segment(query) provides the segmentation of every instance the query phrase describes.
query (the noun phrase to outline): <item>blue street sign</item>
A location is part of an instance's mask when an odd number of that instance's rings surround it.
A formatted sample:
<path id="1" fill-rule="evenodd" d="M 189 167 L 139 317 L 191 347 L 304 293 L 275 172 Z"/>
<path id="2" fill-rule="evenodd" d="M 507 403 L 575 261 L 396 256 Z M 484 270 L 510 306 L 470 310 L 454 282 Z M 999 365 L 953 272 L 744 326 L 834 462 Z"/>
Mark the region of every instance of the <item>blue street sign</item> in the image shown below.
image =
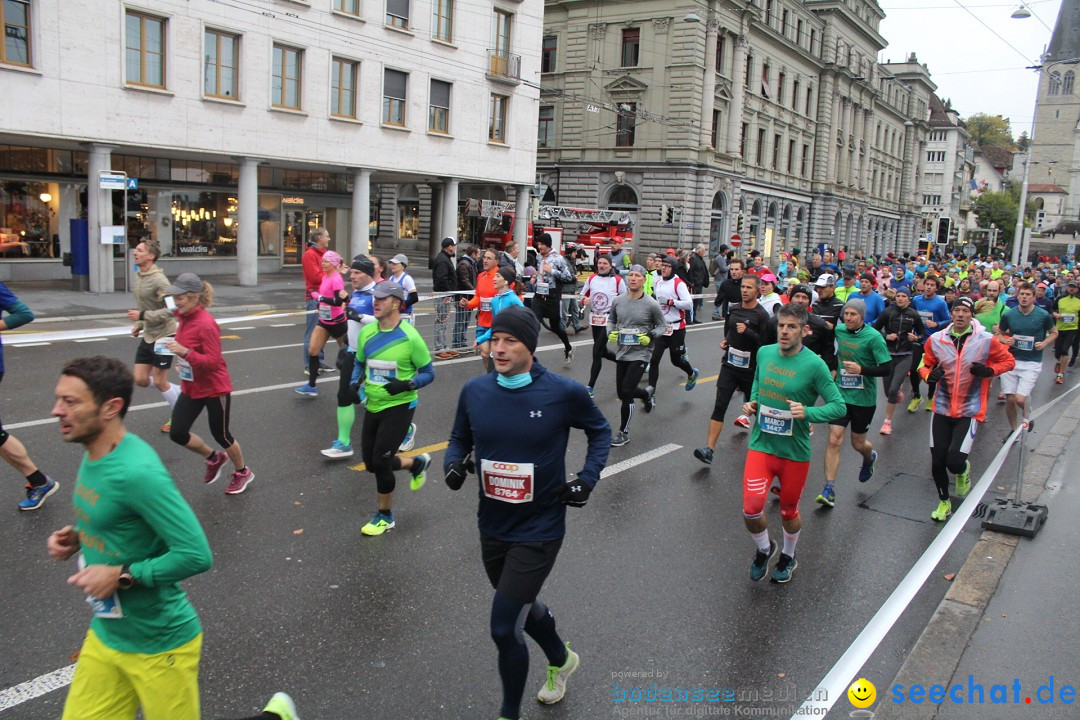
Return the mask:
<path id="1" fill-rule="evenodd" d="M 128 177 L 126 183 L 127 181 L 127 190 L 134 190 L 138 189 L 138 178 Z"/>

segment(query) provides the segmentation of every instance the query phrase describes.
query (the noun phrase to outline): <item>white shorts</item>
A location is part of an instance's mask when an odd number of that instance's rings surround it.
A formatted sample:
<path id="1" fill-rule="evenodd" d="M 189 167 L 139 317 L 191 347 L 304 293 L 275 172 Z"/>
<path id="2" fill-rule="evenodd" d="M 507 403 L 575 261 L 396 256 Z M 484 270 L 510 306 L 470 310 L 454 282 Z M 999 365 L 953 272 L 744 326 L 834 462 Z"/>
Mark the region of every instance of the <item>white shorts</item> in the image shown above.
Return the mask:
<path id="1" fill-rule="evenodd" d="M 1016 361 L 1014 369 L 1001 375 L 1001 393 L 1008 395 L 1013 394 L 1030 397 L 1043 365 L 1039 362 L 1029 361 Z"/>

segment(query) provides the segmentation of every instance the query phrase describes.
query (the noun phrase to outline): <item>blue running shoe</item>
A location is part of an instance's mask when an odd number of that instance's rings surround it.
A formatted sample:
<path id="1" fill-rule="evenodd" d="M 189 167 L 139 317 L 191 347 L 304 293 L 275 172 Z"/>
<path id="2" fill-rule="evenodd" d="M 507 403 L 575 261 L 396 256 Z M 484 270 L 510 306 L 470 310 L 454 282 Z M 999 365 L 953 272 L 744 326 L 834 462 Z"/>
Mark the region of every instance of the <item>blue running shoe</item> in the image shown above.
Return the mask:
<path id="1" fill-rule="evenodd" d="M 325 456 L 329 458 L 347 458 L 353 456 L 354 450 L 352 446 L 341 443 L 339 440 L 335 439 L 332 443 L 331 447 L 320 451 Z"/>
<path id="2" fill-rule="evenodd" d="M 835 491 L 833 485 L 829 484 L 826 484 L 822 492 L 816 497 L 815 501 L 820 504 L 830 508 L 834 507 L 835 503 Z"/>
<path id="3" fill-rule="evenodd" d="M 871 454 L 870 462 L 864 462 L 860 470 L 858 481 L 861 483 L 865 483 L 873 476 L 875 469 L 878 454 L 875 449 Z"/>
<path id="4" fill-rule="evenodd" d="M 302 395 L 310 397 L 318 397 L 318 389 L 315 385 L 305 384 L 294 389 L 295 392 Z"/>
<path id="5" fill-rule="evenodd" d="M 410 469 L 411 477 L 410 488 L 413 492 L 419 490 L 424 484 L 426 480 L 426 470 L 431 461 L 430 454 L 424 453 L 413 458 L 413 464 Z"/>
<path id="6" fill-rule="evenodd" d="M 769 560 L 775 555 L 778 549 L 778 544 L 771 539 L 768 553 L 759 550 L 757 551 L 750 567 L 750 576 L 752 581 L 760 581 L 767 573 Z"/>
<path id="7" fill-rule="evenodd" d="M 415 423 L 411 423 L 406 436 L 399 447 L 399 452 L 407 452 L 413 449 L 415 443 L 415 439 L 417 427 Z"/>
<path id="8" fill-rule="evenodd" d="M 685 385 L 685 390 L 689 391 L 693 390 L 697 383 L 699 376 L 699 371 L 697 368 L 693 368 L 693 373 L 688 379 Z"/>
<path id="9" fill-rule="evenodd" d="M 790 581 L 793 573 L 798 565 L 796 558 L 785 554 L 781 553 L 771 575 L 771 581 L 775 583 L 786 583 Z"/>
<path id="10" fill-rule="evenodd" d="M 47 478 L 48 482 L 42 486 L 34 487 L 28 484 L 26 486 L 26 499 L 19 503 L 19 511 L 32 511 L 38 509 L 43 505 L 44 501 L 58 490 L 60 485 L 57 481 Z"/>

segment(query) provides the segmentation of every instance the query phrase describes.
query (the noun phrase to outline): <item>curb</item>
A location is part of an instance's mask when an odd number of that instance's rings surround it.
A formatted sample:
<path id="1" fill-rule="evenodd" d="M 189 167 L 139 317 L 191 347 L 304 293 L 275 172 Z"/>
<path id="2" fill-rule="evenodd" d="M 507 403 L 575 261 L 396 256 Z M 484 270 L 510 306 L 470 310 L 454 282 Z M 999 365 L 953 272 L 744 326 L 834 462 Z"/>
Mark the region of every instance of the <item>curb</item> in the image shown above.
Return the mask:
<path id="1" fill-rule="evenodd" d="M 901 684 L 908 686 L 917 683 L 927 687 L 937 684 L 949 687 L 954 674 L 1021 539 L 1017 536 L 984 530 L 959 571 L 945 596 L 896 675 L 886 687 Z M 1034 503 L 1042 493 L 1067 443 L 1080 426 L 1080 397 L 1067 405 L 1052 429 L 1025 458 L 1024 477 L 1021 487 L 1021 501 Z M 926 703 L 922 705 L 879 703 L 873 717 L 880 719 L 930 719 L 936 717 L 940 705 Z M 1029 482 L 1028 478 L 1040 478 L 1039 482 Z M 1012 487 L 1015 483 L 1010 479 L 1005 487 Z"/>
<path id="2" fill-rule="evenodd" d="M 127 323 L 127 310 L 108 313 L 80 315 L 35 317 L 34 324 L 96 320 L 122 320 Z M 284 312 L 302 310 L 294 304 L 285 306 L 265 304 L 226 306 L 213 308 L 219 312 L 227 308 L 230 314 L 235 313 L 245 313 L 269 311 L 277 311 Z"/>

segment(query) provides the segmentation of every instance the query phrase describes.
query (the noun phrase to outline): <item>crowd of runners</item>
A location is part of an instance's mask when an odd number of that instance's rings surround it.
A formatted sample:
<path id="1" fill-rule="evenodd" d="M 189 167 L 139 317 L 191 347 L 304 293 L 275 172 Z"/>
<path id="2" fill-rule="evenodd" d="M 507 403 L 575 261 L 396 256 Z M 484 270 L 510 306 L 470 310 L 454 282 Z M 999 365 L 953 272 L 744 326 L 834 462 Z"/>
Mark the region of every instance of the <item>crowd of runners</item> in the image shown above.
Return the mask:
<path id="1" fill-rule="evenodd" d="M 993 400 L 1002 403 L 1012 431 L 1033 429 L 1030 399 L 1048 348 L 1053 352 L 1055 381 L 1061 385 L 1080 348 L 1080 269 L 1065 261 L 1015 268 L 994 257 L 838 257 L 826 249 L 803 266 L 798 253 L 786 254 L 773 270 L 757 252 L 743 259 L 724 246 L 709 260 L 703 247 L 633 259 L 619 246 L 579 275 L 578 256 L 558 252 L 549 236 L 538 238 L 535 263 L 522 264 L 514 253 L 461 247 L 446 237 L 435 262 L 433 349 L 415 325 L 424 309 L 406 255 L 343 257 L 329 249 L 329 232 L 318 230 L 303 258 L 306 311 L 303 397 L 316 398 L 319 373 L 339 372 L 335 402 L 338 434 L 321 453 L 329 459 L 352 458 L 357 435 L 365 471 L 374 476 L 375 512 L 357 532 L 375 538 L 396 528 L 393 504 L 397 474 L 406 472 L 411 492 L 423 488 L 433 461 L 429 454 L 410 452 L 419 431 L 413 419 L 423 388 L 436 381 L 436 363 L 475 352 L 478 374 L 461 387 L 452 428 L 422 428 L 427 435 L 449 436 L 442 475 L 452 491 L 477 475 L 481 559 L 493 589 L 490 622 L 503 689 L 499 720 L 519 719 L 529 663 L 526 634 L 540 646 L 549 664 L 537 701 L 559 703 L 582 659 L 557 632 L 554 615 L 539 596 L 564 541 L 566 507 L 584 508 L 614 447 L 627 445 L 636 410 L 651 414 L 659 401 L 660 372 L 672 365 L 685 392 L 696 389 L 701 369 L 719 371 L 711 414 L 699 417 L 705 444 L 691 452 L 709 466 L 725 453 L 720 437 L 737 391 L 735 432 L 750 432 L 743 470 L 743 520 L 755 546 L 749 578 L 787 584 L 798 566 L 800 502 L 813 463 L 811 437 L 816 423 L 827 435 L 818 505 L 835 508 L 847 477 L 869 483 L 879 457 L 870 434 L 890 435 L 896 422 L 913 430 L 919 409 L 929 411 L 929 517 L 944 522 L 971 488 L 971 446 Z M 135 386 L 155 388 L 172 408 L 161 432 L 204 459 L 204 483 L 214 483 L 231 463 L 225 494 L 243 494 L 256 477 L 230 427 L 232 385 L 211 307 L 214 288 L 190 272 L 169 280 L 155 262 L 161 250 L 148 238 L 135 247 L 136 276 L 132 334 L 140 338 L 133 363 L 100 356 L 69 360 L 60 374 L 53 411 L 63 439 L 86 448 L 73 493 L 75 522 L 51 534 L 47 550 L 57 560 L 80 559 L 71 581 L 91 599 L 94 612 L 65 706 L 64 718 L 133 718 L 140 707 L 147 720 L 200 718 L 198 672 L 202 638 L 200 620 L 178 583 L 211 567 L 210 549 L 199 522 L 151 445 L 125 429 L 124 420 Z M 0 428 L 0 454 L 27 482 L 19 511 L 38 511 L 61 485 L 34 465 L 25 446 Z M 562 343 L 565 366 L 575 359 L 569 336 L 586 330 L 593 336 L 587 386 L 540 365 L 534 354 L 545 327 Z M 714 353 L 691 364 L 686 345 L 687 327 L 709 321 L 724 323 Z M 0 283 L 0 333 L 33 321 L 33 311 Z M 607 361 L 613 363 L 619 417 L 611 424 L 593 399 Z M 588 443 L 583 466 L 568 478 L 565 453 L 573 429 L 582 430 Z M 297 718 L 292 699 L 279 692 L 258 718 Z M 778 497 L 782 534 L 770 535 L 766 510 L 770 494 Z M 845 435 L 861 461 L 857 470 L 840 469 Z M 204 410 L 213 445 L 191 432 Z M 885 398 L 885 416 L 876 423 L 879 387 Z"/>

